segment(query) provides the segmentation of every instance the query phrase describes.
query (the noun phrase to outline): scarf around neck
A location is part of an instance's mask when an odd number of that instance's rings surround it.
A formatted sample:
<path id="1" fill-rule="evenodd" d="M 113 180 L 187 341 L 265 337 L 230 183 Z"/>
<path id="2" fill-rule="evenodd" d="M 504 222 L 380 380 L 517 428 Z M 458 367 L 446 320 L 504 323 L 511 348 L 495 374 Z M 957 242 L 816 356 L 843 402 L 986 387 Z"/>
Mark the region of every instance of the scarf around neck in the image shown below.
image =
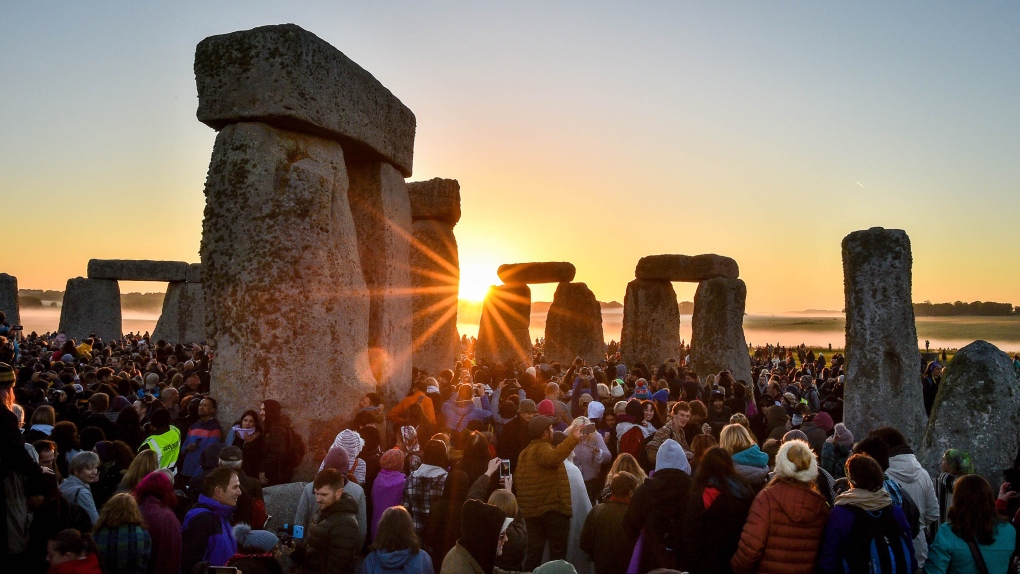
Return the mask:
<path id="1" fill-rule="evenodd" d="M 854 488 L 837 496 L 834 503 L 837 506 L 855 506 L 867 511 L 878 511 L 892 504 L 892 500 L 888 492 L 883 487 L 876 491 L 870 491 L 859 488 Z"/>

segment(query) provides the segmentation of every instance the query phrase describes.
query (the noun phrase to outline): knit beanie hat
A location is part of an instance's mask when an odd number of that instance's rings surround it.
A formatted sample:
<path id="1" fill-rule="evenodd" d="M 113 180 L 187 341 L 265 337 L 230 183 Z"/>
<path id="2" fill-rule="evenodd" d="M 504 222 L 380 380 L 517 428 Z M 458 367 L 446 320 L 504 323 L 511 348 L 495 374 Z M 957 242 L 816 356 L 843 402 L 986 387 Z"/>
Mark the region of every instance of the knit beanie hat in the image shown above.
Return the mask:
<path id="1" fill-rule="evenodd" d="M 615 379 L 612 384 L 611 395 L 613 397 L 619 398 L 625 395 L 624 383 L 622 379 Z"/>
<path id="2" fill-rule="evenodd" d="M 253 549 L 268 553 L 272 552 L 279 542 L 277 536 L 271 532 L 264 530 L 252 530 L 248 524 L 244 523 L 238 523 L 233 530 L 233 534 L 236 541 L 238 549 Z"/>
<path id="3" fill-rule="evenodd" d="M 9 365 L 5 363 L 0 363 L 0 388 L 5 389 L 14 387 L 15 377 L 14 369 Z"/>
<path id="4" fill-rule="evenodd" d="M 973 461 L 969 453 L 959 449 L 948 449 L 944 455 L 947 464 L 951 469 L 951 473 L 955 476 L 960 476 L 974 473 L 975 469 Z"/>
<path id="5" fill-rule="evenodd" d="M 635 422 L 643 420 L 644 413 L 644 409 L 640 401 L 636 397 L 627 401 L 625 411 L 626 414 L 634 418 Z"/>
<path id="6" fill-rule="evenodd" d="M 796 480 L 802 482 L 812 482 L 818 477 L 818 468 L 816 459 L 807 442 L 800 440 L 792 440 L 782 444 L 776 456 L 775 463 L 775 472 L 777 476 Z"/>
<path id="7" fill-rule="evenodd" d="M 669 393 L 668 389 L 662 389 L 658 391 L 651 395 L 652 400 L 660 403 L 664 404 L 668 403 Z"/>
<path id="8" fill-rule="evenodd" d="M 334 445 L 338 443 L 347 453 L 349 460 L 353 461 L 360 453 L 364 445 L 364 441 L 358 432 L 348 429 L 346 429 L 338 435 Z"/>
<path id="9" fill-rule="evenodd" d="M 815 425 L 824 430 L 827 434 L 832 432 L 834 424 L 830 415 L 825 412 L 820 412 L 814 416 L 812 421 Z"/>
<path id="10" fill-rule="evenodd" d="M 833 442 L 838 445 L 847 448 L 851 448 L 854 443 L 854 437 L 850 430 L 841 422 L 835 425 L 835 428 L 833 438 Z"/>
<path id="11" fill-rule="evenodd" d="M 400 449 L 392 448 L 383 453 L 380 458 L 380 464 L 381 468 L 393 471 L 402 471 L 404 463 L 405 455 Z"/>
<path id="12" fill-rule="evenodd" d="M 766 410 L 766 417 L 769 427 L 781 426 L 785 424 L 788 416 L 784 408 L 777 405 L 773 405 Z"/>
<path id="13" fill-rule="evenodd" d="M 645 379 L 641 378 L 636 381 L 635 389 L 633 395 L 634 398 L 645 400 L 650 399 L 651 395 L 648 388 L 648 384 Z"/>
<path id="14" fill-rule="evenodd" d="M 546 416 L 555 416 L 555 407 L 551 400 L 545 399 L 538 403 L 538 410 L 539 414 Z"/>
<path id="15" fill-rule="evenodd" d="M 346 475 L 350 468 L 350 459 L 346 450 L 341 446 L 334 446 L 329 449 L 318 471 L 320 471 L 326 468 L 331 468 L 336 470 L 342 474 Z"/>
<path id="16" fill-rule="evenodd" d="M 587 415 L 589 419 L 601 419 L 603 415 L 605 410 L 605 406 L 600 402 L 591 402 L 588 406 Z"/>
<path id="17" fill-rule="evenodd" d="M 534 574 L 577 574 L 575 567 L 569 562 L 562 559 L 558 560 L 547 562 L 534 569 Z"/>

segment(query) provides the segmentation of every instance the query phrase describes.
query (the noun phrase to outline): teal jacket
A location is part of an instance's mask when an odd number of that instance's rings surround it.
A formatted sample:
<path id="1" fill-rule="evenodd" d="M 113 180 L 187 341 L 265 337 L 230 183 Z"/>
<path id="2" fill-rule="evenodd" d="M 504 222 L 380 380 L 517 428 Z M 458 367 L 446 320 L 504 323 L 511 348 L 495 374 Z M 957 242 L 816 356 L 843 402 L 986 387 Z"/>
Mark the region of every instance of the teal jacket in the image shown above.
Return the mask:
<path id="1" fill-rule="evenodd" d="M 924 567 L 924 574 L 977 574 L 978 570 L 966 542 L 952 532 L 951 525 L 947 522 L 940 527 L 934 540 L 929 547 L 929 552 Z M 989 572 L 993 574 L 1007 572 L 1009 563 L 1016 541 L 1016 532 L 1013 526 L 1007 523 L 1002 523 L 998 525 L 993 544 L 987 546 L 983 545 L 978 546 Z"/>

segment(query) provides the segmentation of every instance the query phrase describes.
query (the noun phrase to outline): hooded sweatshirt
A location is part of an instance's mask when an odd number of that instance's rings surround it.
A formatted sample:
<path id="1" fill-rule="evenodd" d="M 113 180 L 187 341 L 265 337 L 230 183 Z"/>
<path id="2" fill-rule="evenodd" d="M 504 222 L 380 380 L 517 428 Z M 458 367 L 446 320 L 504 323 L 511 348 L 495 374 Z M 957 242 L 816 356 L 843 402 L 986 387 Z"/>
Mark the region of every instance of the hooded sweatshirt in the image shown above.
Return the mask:
<path id="1" fill-rule="evenodd" d="M 422 549 L 413 554 L 409 548 L 391 552 L 380 550 L 372 551 L 365 559 L 363 565 L 363 572 L 379 573 L 434 574 L 434 568 L 429 554 Z"/>
<path id="2" fill-rule="evenodd" d="M 237 551 L 237 546 L 230 520 L 235 507 L 222 504 L 203 494 L 199 496 L 198 504 L 186 514 L 182 527 L 182 549 L 181 572 L 191 572 L 196 563 L 207 560 L 211 566 L 224 566 Z"/>
<path id="3" fill-rule="evenodd" d="M 923 568 L 928 552 L 928 547 L 925 535 L 925 530 L 928 525 L 939 520 L 940 515 L 939 506 L 932 479 L 919 463 L 915 455 L 911 451 L 890 456 L 887 475 L 898 483 L 903 493 L 913 501 L 919 510 L 921 518 L 921 531 L 913 541 L 915 555 L 919 568 Z"/>

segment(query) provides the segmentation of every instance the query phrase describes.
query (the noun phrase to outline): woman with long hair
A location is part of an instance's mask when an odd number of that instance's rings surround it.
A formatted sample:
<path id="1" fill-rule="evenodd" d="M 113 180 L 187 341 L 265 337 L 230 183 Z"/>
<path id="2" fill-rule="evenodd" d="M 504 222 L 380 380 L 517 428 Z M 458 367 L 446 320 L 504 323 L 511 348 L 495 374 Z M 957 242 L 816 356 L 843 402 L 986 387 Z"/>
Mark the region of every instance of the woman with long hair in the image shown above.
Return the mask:
<path id="1" fill-rule="evenodd" d="M 648 476 L 633 456 L 627 453 L 621 453 L 614 461 L 609 471 L 606 476 L 605 484 L 599 499 L 602 500 L 608 500 L 611 496 L 611 484 L 613 476 L 622 471 L 628 472 L 635 476 L 638 480 L 638 487 Z"/>
<path id="2" fill-rule="evenodd" d="M 258 477 L 265 452 L 265 439 L 262 424 L 256 411 L 248 410 L 243 413 L 240 419 L 233 424 L 227 433 L 225 444 L 235 446 L 242 449 L 243 453 L 242 460 L 242 470 L 246 475 L 254 478 Z"/>
<path id="3" fill-rule="evenodd" d="M 694 484 L 687 498 L 682 529 L 682 548 L 697 549 L 691 552 L 681 552 L 679 566 L 682 570 L 707 574 L 728 574 L 733 572 L 729 562 L 736 550 L 753 498 L 753 490 L 744 477 L 735 470 L 731 456 L 721 447 L 711 447 L 703 454 L 694 477 Z"/>
<path id="4" fill-rule="evenodd" d="M 428 553 L 423 551 L 410 514 L 403 506 L 396 506 L 386 509 L 382 514 L 371 550 L 363 562 L 363 573 L 368 574 L 378 574 L 399 572 L 405 574 L 434 574 L 433 563 Z"/>
<path id="5" fill-rule="evenodd" d="M 31 443 L 40 440 L 48 439 L 56 423 L 56 415 L 53 407 L 49 405 L 42 405 L 37 407 L 33 412 L 29 424 L 29 428 L 24 434 L 24 442 Z"/>
<path id="6" fill-rule="evenodd" d="M 98 522 L 94 526 L 93 535 L 99 557 L 104 570 L 107 574 L 146 574 L 152 546 L 151 539 L 135 498 L 130 493 L 119 493 L 111 497 L 102 507 Z"/>
<path id="7" fill-rule="evenodd" d="M 970 474 L 958 478 L 955 482 L 953 493 L 953 501 L 947 512 L 947 522 L 940 527 L 931 545 L 924 567 L 925 574 L 967 574 L 982 571 L 976 564 L 975 558 L 979 556 L 986 566 L 986 571 L 992 573 L 1007 572 L 1016 545 L 1016 531 L 1013 526 L 997 517 L 995 507 L 995 496 L 991 486 L 985 478 L 976 474 Z"/>
<path id="8" fill-rule="evenodd" d="M 101 508 L 113 495 L 117 490 L 120 483 L 134 459 L 133 452 L 127 444 L 119 441 L 99 441 L 92 450 L 100 457 L 99 476 L 97 482 L 93 484 L 91 488 L 97 508 Z"/>
<path id="9" fill-rule="evenodd" d="M 163 469 L 152 472 L 143 478 L 135 488 L 134 495 L 139 504 L 139 510 L 147 526 L 152 544 L 150 556 L 150 574 L 179 574 L 182 548 L 181 524 L 174 512 L 177 503 L 172 476 L 168 470 Z"/>
<path id="10" fill-rule="evenodd" d="M 72 421 L 60 421 L 55 424 L 53 430 L 50 435 L 50 440 L 54 442 L 57 447 L 58 457 L 56 463 L 61 476 L 69 476 L 69 464 L 73 457 L 81 451 L 81 446 L 77 427 Z"/>
<path id="11" fill-rule="evenodd" d="M 145 476 L 159 468 L 159 457 L 157 453 L 150 449 L 146 449 L 135 456 L 123 477 L 117 488 L 117 492 L 132 492 Z"/>
<path id="12" fill-rule="evenodd" d="M 720 434 L 720 446 L 731 455 L 737 472 L 746 478 L 749 484 L 757 490 L 764 486 L 768 480 L 769 468 L 769 458 L 767 454 L 761 451 L 748 430 L 740 424 L 729 424 L 724 427 Z"/>

